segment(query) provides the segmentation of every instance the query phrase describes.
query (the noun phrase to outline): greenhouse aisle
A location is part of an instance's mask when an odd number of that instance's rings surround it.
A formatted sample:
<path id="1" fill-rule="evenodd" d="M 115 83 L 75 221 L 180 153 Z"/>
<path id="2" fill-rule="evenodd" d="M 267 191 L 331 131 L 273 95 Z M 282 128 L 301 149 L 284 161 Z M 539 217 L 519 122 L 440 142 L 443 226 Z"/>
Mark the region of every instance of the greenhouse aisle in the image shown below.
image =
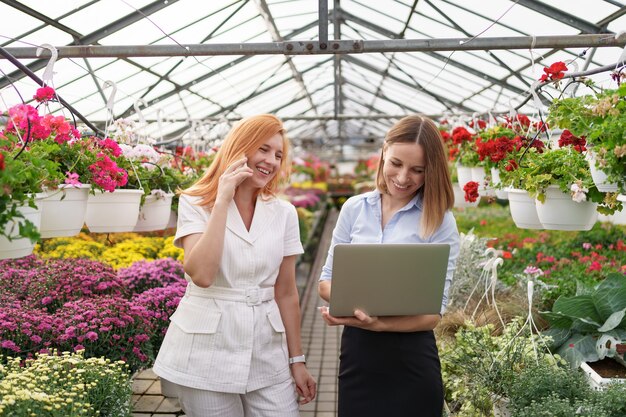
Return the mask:
<path id="1" fill-rule="evenodd" d="M 317 282 L 331 239 L 332 231 L 336 222 L 338 212 L 331 209 L 321 235 L 316 257 L 311 267 L 302 301 L 302 336 L 303 348 L 306 355 L 308 368 L 317 381 L 318 387 L 317 398 L 312 402 L 300 407 L 300 417 L 332 417 L 336 416 L 337 394 L 338 351 L 341 332 L 341 328 L 330 328 L 325 325 L 318 312 L 318 307 L 324 304 L 317 294 Z M 133 382 L 133 417 L 167 417 L 184 416 L 176 400 L 172 398 L 166 398 L 161 393 L 160 381 L 150 368 L 137 375 Z"/>

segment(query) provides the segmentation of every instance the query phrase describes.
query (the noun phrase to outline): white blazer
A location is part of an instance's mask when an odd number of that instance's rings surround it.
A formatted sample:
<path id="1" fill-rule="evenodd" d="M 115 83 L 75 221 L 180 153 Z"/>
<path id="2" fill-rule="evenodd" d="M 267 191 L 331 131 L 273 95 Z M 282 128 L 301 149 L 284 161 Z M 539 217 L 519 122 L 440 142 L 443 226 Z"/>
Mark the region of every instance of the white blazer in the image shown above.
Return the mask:
<path id="1" fill-rule="evenodd" d="M 297 212 L 291 203 L 274 198 L 265 200 L 258 197 L 250 232 L 246 228 L 233 200 L 228 209 L 223 257 L 213 286 L 205 289 L 194 285 L 189 278 L 187 290 L 176 311 L 170 318 L 171 322 L 153 368 L 157 375 L 177 384 L 194 388 L 231 393 L 245 393 L 284 381 L 290 377 L 285 330 L 274 296 L 274 286 L 283 257 L 303 253 L 299 232 Z M 180 247 L 180 238 L 191 234 L 204 232 L 210 213 L 197 204 L 200 198 L 182 195 L 179 202 L 178 225 L 174 243 Z"/>

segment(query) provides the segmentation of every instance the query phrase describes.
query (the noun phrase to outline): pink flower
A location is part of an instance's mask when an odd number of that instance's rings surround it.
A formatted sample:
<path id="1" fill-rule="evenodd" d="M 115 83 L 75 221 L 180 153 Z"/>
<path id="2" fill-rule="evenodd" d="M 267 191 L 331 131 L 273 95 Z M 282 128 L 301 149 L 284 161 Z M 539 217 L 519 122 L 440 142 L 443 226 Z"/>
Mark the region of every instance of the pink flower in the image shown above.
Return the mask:
<path id="1" fill-rule="evenodd" d="M 65 180 L 65 184 L 71 185 L 76 187 L 80 187 L 82 184 L 79 180 L 79 175 L 76 173 L 72 173 L 68 171 L 66 174 L 67 178 Z"/>
<path id="2" fill-rule="evenodd" d="M 591 243 L 586 242 L 582 244 L 583 248 L 584 249 L 588 250 L 592 248 L 592 247 Z"/>
<path id="3" fill-rule="evenodd" d="M 98 340 L 98 334 L 96 332 L 90 331 L 85 335 L 87 339 L 91 340 L 89 341 L 94 341 Z"/>
<path id="4" fill-rule="evenodd" d="M 53 88 L 46 86 L 43 87 L 36 90 L 36 94 L 32 97 L 38 102 L 46 102 L 52 100 L 55 96 L 55 91 Z"/>

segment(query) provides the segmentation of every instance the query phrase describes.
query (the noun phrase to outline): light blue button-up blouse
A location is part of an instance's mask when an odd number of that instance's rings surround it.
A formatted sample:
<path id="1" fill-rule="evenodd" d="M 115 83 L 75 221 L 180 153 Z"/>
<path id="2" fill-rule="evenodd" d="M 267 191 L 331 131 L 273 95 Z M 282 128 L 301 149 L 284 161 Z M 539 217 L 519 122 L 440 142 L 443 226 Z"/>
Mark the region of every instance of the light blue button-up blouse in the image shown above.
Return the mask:
<path id="1" fill-rule="evenodd" d="M 419 234 L 420 223 L 422 214 L 422 202 L 420 197 L 416 195 L 409 203 L 393 215 L 383 230 L 382 219 L 381 196 L 378 190 L 350 197 L 343 205 L 336 224 L 326 262 L 322 270 L 320 280 L 332 280 L 332 270 L 334 246 L 339 243 L 445 243 L 450 245 L 450 251 L 441 309 L 441 315 L 445 311 L 448 301 L 448 294 L 459 252 L 459 236 L 454 217 L 451 212 L 447 212 L 440 227 L 431 236 L 426 239 L 421 238 Z"/>

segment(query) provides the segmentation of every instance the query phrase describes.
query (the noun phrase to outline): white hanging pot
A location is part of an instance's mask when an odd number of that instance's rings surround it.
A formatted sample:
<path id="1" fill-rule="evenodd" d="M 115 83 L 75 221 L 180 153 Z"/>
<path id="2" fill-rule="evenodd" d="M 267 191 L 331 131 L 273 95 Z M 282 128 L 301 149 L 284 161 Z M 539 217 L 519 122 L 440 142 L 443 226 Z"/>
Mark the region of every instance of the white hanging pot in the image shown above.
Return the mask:
<path id="1" fill-rule="evenodd" d="M 117 189 L 112 192 L 103 192 L 99 190 L 95 190 L 95 195 L 89 195 L 88 204 L 85 222 L 90 231 L 94 233 L 127 232 L 132 232 L 137 223 L 140 207 L 141 196 L 143 195 L 143 190 L 131 189 Z"/>
<path id="2" fill-rule="evenodd" d="M 497 198 L 503 200 L 509 199 L 508 198 L 508 194 L 506 189 L 498 188 L 499 187 L 501 183 L 500 174 L 498 169 L 492 167 L 491 170 L 491 176 L 492 180 L 491 181 L 494 187 L 494 192 Z"/>
<path id="3" fill-rule="evenodd" d="M 479 185 L 478 191 L 479 190 L 480 197 L 495 196 L 494 190 L 485 183 L 485 179 L 486 175 L 484 167 L 481 166 L 477 167 L 472 167 L 471 170 L 472 181 L 477 182 Z"/>
<path id="4" fill-rule="evenodd" d="M 35 244 L 27 238 L 21 238 L 10 240 L 4 236 L 0 236 L 0 259 L 5 259 L 20 258 L 32 254 Z M 5 233 L 11 236 L 18 236 L 19 230 L 19 225 L 27 219 L 35 225 L 35 227 L 39 228 L 41 223 L 41 209 L 39 208 L 34 209 L 28 206 L 22 206 L 17 209 L 24 217 L 25 219 L 20 218 L 10 220 L 5 226 Z M 40 195 L 38 195 L 36 204 L 39 204 Z"/>
<path id="5" fill-rule="evenodd" d="M 472 168 L 457 164 L 456 166 L 457 172 L 458 184 L 461 190 L 462 190 L 466 183 L 472 181 Z"/>
<path id="6" fill-rule="evenodd" d="M 596 161 L 595 154 L 590 150 L 585 157 L 589 165 L 591 175 L 595 185 L 600 192 L 616 192 L 618 189 L 618 183 L 611 183 L 607 181 L 607 175 L 600 169 L 596 167 Z"/>
<path id="7" fill-rule="evenodd" d="M 40 233 L 42 238 L 74 236 L 78 234 L 83 226 L 87 209 L 88 196 L 90 185 L 75 186 L 63 184 L 56 190 L 50 190 L 44 191 L 42 200 L 37 205 L 42 209 Z"/>
<path id="8" fill-rule="evenodd" d="M 480 203 L 478 197 L 475 202 L 469 202 L 465 200 L 465 193 L 460 187 L 458 183 L 453 183 L 454 199 L 454 207 L 459 208 L 476 207 Z"/>
<path id="9" fill-rule="evenodd" d="M 144 205 L 141 207 L 138 220 L 134 229 L 132 230 L 135 232 L 142 232 L 164 230 L 169 223 L 172 203 L 173 193 L 167 193 L 164 197 L 158 198 L 154 195 L 150 195 L 146 197 Z"/>
<path id="10" fill-rule="evenodd" d="M 508 188 L 507 192 L 509 203 L 509 207 L 513 221 L 518 228 L 527 229 L 542 229 L 544 228 L 538 217 L 534 198 L 531 198 L 527 191 L 522 189 Z"/>
<path id="11" fill-rule="evenodd" d="M 562 192 L 557 185 L 550 185 L 545 192 L 545 202 L 535 201 L 538 216 L 541 223 L 545 229 L 551 230 L 586 231 L 591 229 L 595 223 L 597 219 L 596 203 L 586 201 L 580 202 L 573 201 L 569 193 Z"/>

